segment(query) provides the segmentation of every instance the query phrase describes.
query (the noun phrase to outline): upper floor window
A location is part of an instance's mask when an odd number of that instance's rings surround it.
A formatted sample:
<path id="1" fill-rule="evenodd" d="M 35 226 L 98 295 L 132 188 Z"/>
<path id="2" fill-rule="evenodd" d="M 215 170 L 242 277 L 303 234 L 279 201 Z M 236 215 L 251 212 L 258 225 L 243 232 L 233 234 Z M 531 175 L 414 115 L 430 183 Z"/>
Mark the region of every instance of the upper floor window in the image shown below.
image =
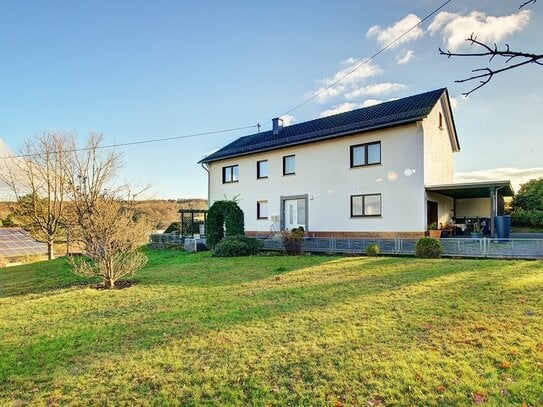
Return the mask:
<path id="1" fill-rule="evenodd" d="M 232 165 L 234 166 L 229 166 L 223 167 L 223 171 L 222 173 L 223 179 L 223 183 L 227 183 L 238 182 L 239 180 L 239 166 L 237 165 Z"/>
<path id="2" fill-rule="evenodd" d="M 288 156 L 284 156 L 283 159 L 283 175 L 288 175 L 295 174 L 295 155 L 290 155 Z"/>
<path id="3" fill-rule="evenodd" d="M 257 219 L 268 219 L 268 203 L 267 199 L 262 201 L 257 201 Z"/>
<path id="4" fill-rule="evenodd" d="M 354 145 L 350 147 L 350 167 L 357 167 L 377 164 L 381 164 L 381 141 L 376 142 Z"/>
<path id="5" fill-rule="evenodd" d="M 439 129 L 443 129 L 443 116 L 441 112 L 439 114 Z"/>
<path id="6" fill-rule="evenodd" d="M 260 160 L 262 161 L 257 161 L 257 178 L 260 179 L 264 178 L 268 178 L 268 160 Z"/>
<path id="7" fill-rule="evenodd" d="M 362 217 L 377 216 L 381 216 L 381 194 L 369 194 L 365 195 L 355 195 L 351 196 L 351 217 Z"/>

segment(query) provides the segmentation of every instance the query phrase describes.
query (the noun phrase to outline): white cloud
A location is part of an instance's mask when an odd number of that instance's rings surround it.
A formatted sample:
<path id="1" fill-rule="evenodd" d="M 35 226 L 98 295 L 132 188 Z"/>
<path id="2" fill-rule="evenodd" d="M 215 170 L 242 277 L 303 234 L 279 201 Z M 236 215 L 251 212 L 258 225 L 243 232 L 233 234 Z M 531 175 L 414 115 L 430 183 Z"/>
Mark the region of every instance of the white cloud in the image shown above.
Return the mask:
<path id="1" fill-rule="evenodd" d="M 360 103 L 348 102 L 341 103 L 333 106 L 329 109 L 324 111 L 319 114 L 319 118 L 330 116 L 336 114 L 342 113 L 356 109 L 367 107 L 383 103 L 383 101 L 378 99 L 368 99 Z M 389 100 L 394 100 L 393 98 Z"/>
<path id="2" fill-rule="evenodd" d="M 405 50 L 405 51 L 397 55 L 396 60 L 396 61 L 398 65 L 402 65 L 407 63 L 412 60 L 415 56 L 415 54 L 413 50 Z"/>
<path id="3" fill-rule="evenodd" d="M 393 92 L 405 89 L 407 85 L 397 83 L 384 82 L 386 83 L 380 83 L 363 86 L 348 92 L 344 95 L 348 99 L 352 99 L 360 97 L 369 96 L 387 95 Z"/>
<path id="4" fill-rule="evenodd" d="M 524 29 L 528 23 L 530 18 L 530 10 L 523 10 L 518 13 L 505 16 L 487 16 L 484 12 L 474 11 L 465 15 L 447 12 L 440 12 L 429 26 L 428 30 L 432 35 L 441 34 L 443 39 L 444 44 L 448 50 L 455 51 L 463 46 L 469 44 L 464 40 L 469 37 L 472 33 L 476 35 L 477 39 L 482 42 L 489 43 L 498 42 L 517 31 Z"/>
<path id="5" fill-rule="evenodd" d="M 358 103 L 354 103 L 346 102 L 334 106 L 331 108 L 322 112 L 319 114 L 319 118 L 325 117 L 337 114 L 342 113 L 353 110 L 362 106 Z"/>
<path id="6" fill-rule="evenodd" d="M 289 114 L 281 116 L 282 121 L 284 126 L 288 126 L 292 124 L 296 121 L 296 118 L 292 115 L 287 115 Z"/>
<path id="7" fill-rule="evenodd" d="M 331 84 L 343 77 L 356 68 L 354 72 L 350 73 L 349 76 L 342 80 L 342 83 L 346 85 L 357 83 L 382 72 L 381 68 L 376 64 L 370 61 L 356 59 L 352 57 L 340 62 L 346 67 L 339 71 L 332 77 L 321 79 L 321 81 L 327 85 Z"/>
<path id="8" fill-rule="evenodd" d="M 354 87 L 368 78 L 381 74 L 382 70 L 378 65 L 371 62 L 372 61 L 367 62 L 353 58 L 350 58 L 340 62 L 344 67 L 331 77 L 329 77 L 318 80 L 318 82 L 324 85 L 314 92 L 311 95 L 319 94 L 316 98 L 319 102 L 323 103 L 330 99 L 340 95 Z M 327 89 L 326 88 L 342 78 L 347 74 L 349 75 L 335 85 Z"/>
<path id="9" fill-rule="evenodd" d="M 315 95 L 316 93 L 316 100 L 321 103 L 323 103 L 337 96 L 342 94 L 346 90 L 345 86 L 340 85 L 336 85 L 327 89 L 325 87 L 321 87 L 312 94 Z"/>
<path id="10" fill-rule="evenodd" d="M 360 104 L 360 107 L 366 107 L 373 106 L 378 104 L 383 103 L 383 101 L 378 99 L 368 99 L 366 100 Z"/>
<path id="11" fill-rule="evenodd" d="M 496 181 L 506 180 L 510 180 L 515 190 L 518 190 L 521 184 L 525 183 L 531 179 L 543 177 L 543 167 L 521 169 L 514 167 L 505 167 L 499 168 L 485 170 L 481 170 L 469 172 L 459 172 L 454 174 L 454 182 L 466 182 L 487 181 L 498 180 Z"/>
<path id="12" fill-rule="evenodd" d="M 453 110 L 458 108 L 459 102 L 457 97 L 450 97 L 449 99 L 451 107 Z"/>
<path id="13" fill-rule="evenodd" d="M 410 29 L 421 21 L 419 17 L 413 14 L 408 14 L 402 19 L 396 22 L 391 27 L 382 28 L 378 25 L 372 26 L 367 32 L 367 38 L 375 37 L 376 41 L 379 46 L 385 46 Z M 397 41 L 392 47 L 396 47 L 403 43 L 406 43 L 424 36 L 424 32 L 419 26 L 413 29 Z"/>

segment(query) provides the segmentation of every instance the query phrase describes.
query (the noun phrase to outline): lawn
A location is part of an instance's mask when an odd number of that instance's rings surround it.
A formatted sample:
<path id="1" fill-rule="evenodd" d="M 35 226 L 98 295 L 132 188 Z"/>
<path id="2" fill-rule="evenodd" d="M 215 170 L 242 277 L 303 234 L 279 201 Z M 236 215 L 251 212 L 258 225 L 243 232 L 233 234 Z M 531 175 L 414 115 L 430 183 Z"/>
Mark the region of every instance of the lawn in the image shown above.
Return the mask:
<path id="1" fill-rule="evenodd" d="M 300 257 L 266 256 L 226 259 L 210 257 L 208 253 L 188 254 L 168 251 L 150 253 L 149 265 L 134 277 L 136 285 L 122 290 L 110 291 L 92 289 L 87 281 L 71 275 L 63 259 L 0 270 L 0 405 L 173 405 L 443 405 L 543 405 L 543 264 L 539 261 L 519 261 L 305 256 Z"/>

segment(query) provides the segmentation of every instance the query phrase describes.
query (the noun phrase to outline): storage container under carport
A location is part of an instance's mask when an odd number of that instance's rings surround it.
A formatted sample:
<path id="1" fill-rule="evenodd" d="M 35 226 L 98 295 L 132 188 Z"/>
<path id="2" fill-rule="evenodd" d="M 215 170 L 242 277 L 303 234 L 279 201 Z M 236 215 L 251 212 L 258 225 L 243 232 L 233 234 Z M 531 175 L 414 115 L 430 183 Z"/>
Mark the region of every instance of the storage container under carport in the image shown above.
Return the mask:
<path id="1" fill-rule="evenodd" d="M 496 237 L 500 239 L 509 239 L 510 237 L 510 216 L 508 215 L 505 215 L 501 216 L 496 216 L 495 219 L 495 223 Z"/>

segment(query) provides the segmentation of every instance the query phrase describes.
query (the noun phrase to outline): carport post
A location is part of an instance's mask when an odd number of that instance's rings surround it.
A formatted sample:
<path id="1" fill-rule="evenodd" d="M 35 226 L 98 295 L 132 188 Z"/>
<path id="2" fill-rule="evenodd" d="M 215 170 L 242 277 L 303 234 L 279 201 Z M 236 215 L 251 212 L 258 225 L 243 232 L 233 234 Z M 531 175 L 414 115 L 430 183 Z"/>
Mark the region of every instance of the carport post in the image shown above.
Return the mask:
<path id="1" fill-rule="evenodd" d="M 495 224 L 494 220 L 497 213 L 496 203 L 495 196 L 495 187 L 490 187 L 490 207 L 491 211 L 490 212 L 491 232 L 491 236 L 495 238 Z"/>

